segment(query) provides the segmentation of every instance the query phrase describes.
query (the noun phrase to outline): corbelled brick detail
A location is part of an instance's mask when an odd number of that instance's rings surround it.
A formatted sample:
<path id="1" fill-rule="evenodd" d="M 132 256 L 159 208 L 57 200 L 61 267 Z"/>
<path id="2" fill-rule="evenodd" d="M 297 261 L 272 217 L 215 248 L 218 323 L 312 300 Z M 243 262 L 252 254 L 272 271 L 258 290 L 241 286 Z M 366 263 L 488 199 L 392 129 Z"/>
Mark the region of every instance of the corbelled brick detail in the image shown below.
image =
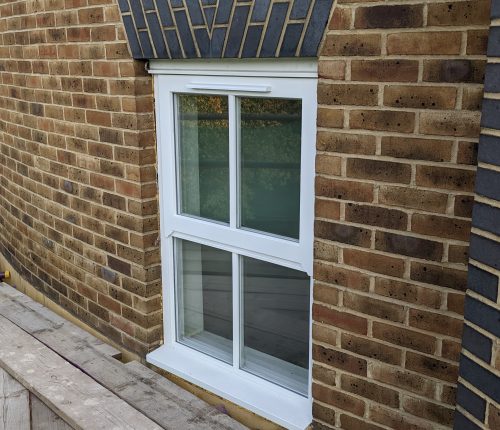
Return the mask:
<path id="1" fill-rule="evenodd" d="M 392 2 L 337 0 L 319 59 L 318 117 L 313 328 L 313 374 L 314 418 L 317 429 L 444 429 L 453 427 L 464 312 L 464 297 L 467 286 L 467 264 L 484 77 L 490 6 L 489 0 Z M 491 177 L 497 171 L 490 169 L 484 176 L 485 199 L 500 198 Z M 499 114 L 492 105 L 490 118 L 498 118 Z M 464 394 L 458 390 L 459 403 Z"/>
<path id="2" fill-rule="evenodd" d="M 316 57 L 334 0 L 152 0 L 148 1 L 130 0 L 118 0 L 133 57 L 137 59 L 247 58 L 300 57 Z"/>
<path id="3" fill-rule="evenodd" d="M 457 393 L 457 406 L 454 429 L 496 429 L 500 427 L 500 296 L 499 292 L 500 278 L 500 199 L 499 191 L 500 177 L 500 124 L 499 105 L 500 85 L 498 64 L 490 63 L 486 67 L 484 87 L 485 92 L 483 107 L 482 132 L 479 143 L 478 160 L 478 174 L 475 189 L 476 193 L 472 221 L 472 232 L 467 294 L 465 300 L 465 324 L 463 334 L 459 374 L 460 378 Z M 500 40 L 496 35 L 500 25 L 500 1 L 493 0 L 491 14 L 492 21 L 487 53 L 492 62 L 500 60 Z"/>
<path id="4" fill-rule="evenodd" d="M 158 236 L 152 79 L 144 72 L 144 64 L 131 60 L 118 7 L 114 0 L 24 0 L 3 2 L 0 6 L 0 237 L 0 250 L 15 269 L 43 294 L 114 341 L 135 352 L 143 354 L 159 343 L 161 335 L 161 315 L 159 255 L 156 242 Z"/>

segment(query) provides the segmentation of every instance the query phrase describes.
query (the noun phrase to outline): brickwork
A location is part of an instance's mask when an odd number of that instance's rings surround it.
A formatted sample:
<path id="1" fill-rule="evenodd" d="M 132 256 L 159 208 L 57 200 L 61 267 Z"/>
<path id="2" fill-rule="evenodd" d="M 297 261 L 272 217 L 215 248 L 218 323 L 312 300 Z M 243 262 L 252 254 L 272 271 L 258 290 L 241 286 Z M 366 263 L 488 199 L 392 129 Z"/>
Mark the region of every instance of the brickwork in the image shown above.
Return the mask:
<path id="1" fill-rule="evenodd" d="M 299 57 L 316 57 L 334 0 L 152 0 L 148 1 L 128 0 L 118 0 L 133 57 L 139 59 L 246 58 Z"/>
<path id="2" fill-rule="evenodd" d="M 0 11 L 0 251 L 18 272 L 47 297 L 124 347 L 142 355 L 159 343 L 161 331 L 158 236 L 152 79 L 146 74 L 143 63 L 133 61 L 128 49 L 118 7 L 114 0 L 2 1 Z"/>
<path id="3" fill-rule="evenodd" d="M 461 1 L 399 1 L 337 0 L 322 49 L 319 65 L 315 246 L 315 277 L 313 315 L 313 411 L 316 428 L 323 430 L 334 428 L 349 430 L 416 429 L 444 429 L 453 427 L 467 275 L 468 251 L 479 132 L 490 8 L 489 0 Z"/>
<path id="4" fill-rule="evenodd" d="M 500 297 L 499 293 L 500 271 L 500 196 L 499 192 L 500 176 L 500 65 L 500 40 L 498 31 L 500 27 L 500 0 L 492 1 L 491 17 L 492 21 L 487 53 L 489 58 L 486 70 L 482 116 L 482 133 L 479 144 L 476 194 L 472 219 L 472 231 L 467 295 L 465 301 L 465 322 L 459 373 L 460 377 L 457 394 L 457 409 L 454 429 L 500 429 Z"/>

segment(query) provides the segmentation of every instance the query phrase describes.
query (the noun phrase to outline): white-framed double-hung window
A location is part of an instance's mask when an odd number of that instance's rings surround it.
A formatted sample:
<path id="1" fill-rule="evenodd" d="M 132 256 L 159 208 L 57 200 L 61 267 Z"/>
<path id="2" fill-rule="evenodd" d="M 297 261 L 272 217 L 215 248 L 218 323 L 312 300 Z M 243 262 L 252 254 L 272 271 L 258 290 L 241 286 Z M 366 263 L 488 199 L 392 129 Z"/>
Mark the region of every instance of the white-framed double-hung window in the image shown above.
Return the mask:
<path id="1" fill-rule="evenodd" d="M 316 64 L 308 61 L 239 61 L 216 61 L 151 62 L 150 70 L 155 76 L 164 308 L 164 345 L 148 355 L 148 361 L 289 428 L 305 428 L 311 419 L 311 295 L 314 192 L 313 188 L 316 120 Z"/>

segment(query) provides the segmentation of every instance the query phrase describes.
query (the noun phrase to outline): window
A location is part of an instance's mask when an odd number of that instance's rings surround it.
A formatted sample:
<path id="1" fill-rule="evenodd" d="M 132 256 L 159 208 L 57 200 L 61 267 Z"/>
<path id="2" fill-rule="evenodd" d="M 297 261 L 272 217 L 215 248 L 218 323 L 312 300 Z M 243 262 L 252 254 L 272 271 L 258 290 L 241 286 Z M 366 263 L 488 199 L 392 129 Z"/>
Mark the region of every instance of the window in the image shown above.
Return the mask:
<path id="1" fill-rule="evenodd" d="M 236 62 L 151 62 L 151 73 L 155 74 L 157 117 L 164 304 L 165 345 L 148 355 L 148 361 L 289 428 L 305 428 L 311 420 L 310 368 L 311 358 L 311 299 L 314 159 L 316 104 L 316 71 L 314 63 L 302 61 L 245 61 Z"/>

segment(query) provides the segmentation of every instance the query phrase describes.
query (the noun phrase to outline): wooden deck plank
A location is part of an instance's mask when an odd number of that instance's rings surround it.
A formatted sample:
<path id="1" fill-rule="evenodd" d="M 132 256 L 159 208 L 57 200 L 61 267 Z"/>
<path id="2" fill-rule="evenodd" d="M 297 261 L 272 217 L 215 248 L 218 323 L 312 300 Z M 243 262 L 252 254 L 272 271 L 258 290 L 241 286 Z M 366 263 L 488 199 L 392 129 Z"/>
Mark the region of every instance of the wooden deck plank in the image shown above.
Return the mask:
<path id="1" fill-rule="evenodd" d="M 58 416 L 41 401 L 34 395 L 30 393 L 31 414 L 31 418 L 32 424 L 31 430 L 73 430 L 63 419 Z"/>
<path id="2" fill-rule="evenodd" d="M 80 369 L 162 427 L 166 429 L 201 430 L 217 430 L 246 429 L 246 427 L 170 381 L 142 365 L 125 365 L 108 354 L 103 354 L 95 346 L 91 335 L 85 332 L 85 336 L 80 336 L 81 329 L 76 330 L 75 326 L 11 287 L 0 284 L 0 314 L 8 319 L 43 343 Z"/>
<path id="3" fill-rule="evenodd" d="M 97 383 L 91 378 L 71 365 L 57 354 L 5 318 L 0 317 L 0 366 L 6 370 L 26 388 L 38 397 L 56 413 L 75 429 L 106 430 L 116 428 L 127 430 L 160 430 L 161 428 L 128 404 Z"/>
<path id="4" fill-rule="evenodd" d="M 29 392 L 4 370 L 0 367 L 0 430 L 30 430 L 30 415 Z"/>

